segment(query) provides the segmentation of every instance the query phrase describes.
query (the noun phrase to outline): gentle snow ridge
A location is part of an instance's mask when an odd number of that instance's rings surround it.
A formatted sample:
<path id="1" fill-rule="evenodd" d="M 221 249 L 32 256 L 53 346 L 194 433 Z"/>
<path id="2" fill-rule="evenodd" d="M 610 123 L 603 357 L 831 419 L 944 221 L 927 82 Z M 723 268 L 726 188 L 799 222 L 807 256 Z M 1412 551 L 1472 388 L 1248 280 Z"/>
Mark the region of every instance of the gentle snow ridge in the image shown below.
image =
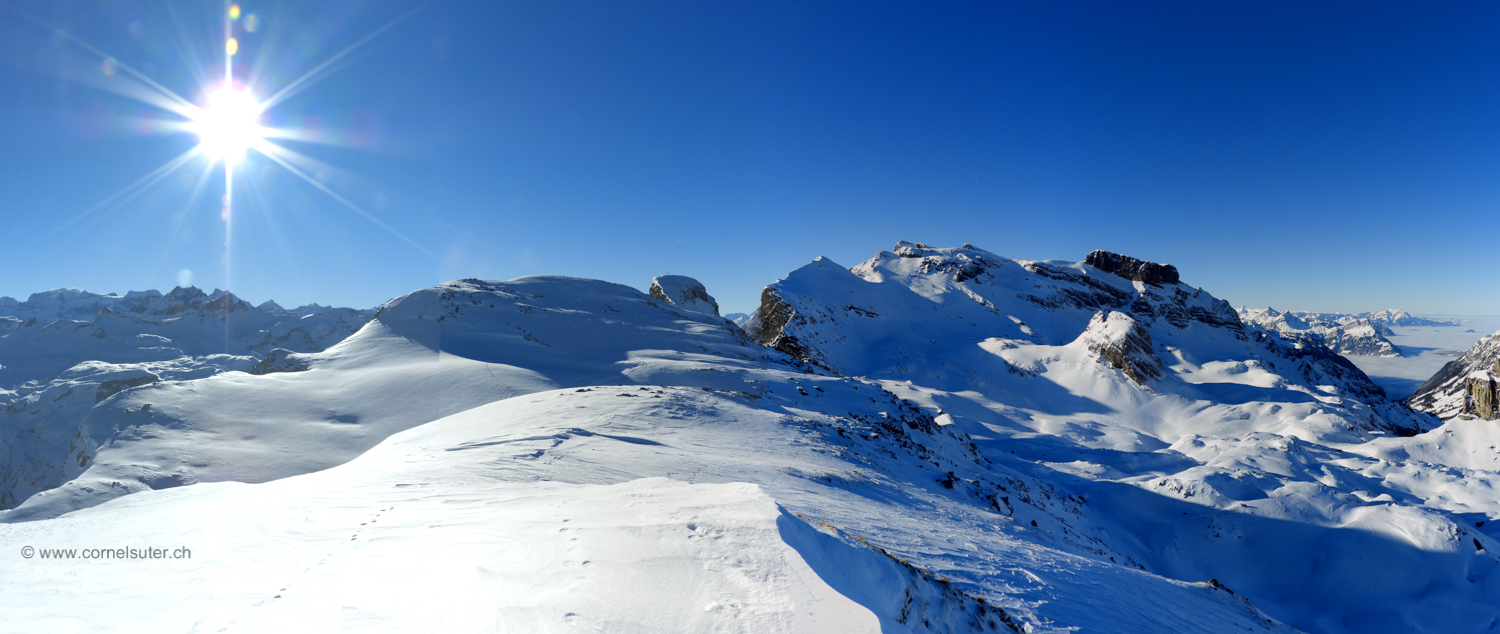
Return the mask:
<path id="1" fill-rule="evenodd" d="M 1500 617 L 1500 564 L 1492 519 L 1500 517 L 1500 429 L 1470 421 L 1440 422 L 1397 403 L 1321 341 L 1246 325 L 1234 309 L 1163 265 L 1100 251 L 1083 262 L 1013 260 L 976 248 L 902 243 L 849 270 L 821 257 L 766 288 L 759 310 L 737 327 L 692 278 L 656 278 L 648 291 L 594 280 L 537 275 L 508 281 L 459 280 L 390 300 L 357 333 L 323 351 L 285 349 L 201 376 L 177 377 L 164 361 L 78 367 L 23 398 L 67 404 L 77 434 L 68 481 L 0 513 L 3 541 L 45 549 L 163 542 L 195 550 L 171 575 L 149 568 L 86 577 L 21 559 L 0 568 L 0 588 L 17 599 L 6 620 L 29 629 L 482 629 L 548 632 L 587 627 L 609 631 L 1156 632 L 1167 631 L 1482 632 Z"/>

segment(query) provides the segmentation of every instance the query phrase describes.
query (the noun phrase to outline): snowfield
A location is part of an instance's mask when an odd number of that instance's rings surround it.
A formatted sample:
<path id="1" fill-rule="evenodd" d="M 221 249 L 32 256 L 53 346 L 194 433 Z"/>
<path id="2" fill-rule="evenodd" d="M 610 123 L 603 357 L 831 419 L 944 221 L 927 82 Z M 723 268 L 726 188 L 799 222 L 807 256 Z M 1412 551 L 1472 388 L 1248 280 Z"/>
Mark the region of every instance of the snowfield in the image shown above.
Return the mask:
<path id="1" fill-rule="evenodd" d="M 24 494 L 0 514 L 2 631 L 259 631 L 270 630 L 725 632 L 1485 632 L 1500 620 L 1500 496 L 1500 428 L 1486 421 L 1440 419 L 1406 408 L 1320 339 L 1248 324 L 1226 303 L 1180 281 L 1175 268 L 1098 251 L 1081 262 L 1011 260 L 970 246 L 942 250 L 904 242 L 851 269 L 820 258 L 766 288 L 757 313 L 730 321 L 695 279 L 663 275 L 645 291 L 603 281 L 539 276 L 500 282 L 460 280 L 393 299 L 337 346 L 137 359 L 129 349 L 97 347 L 97 356 L 4 395 L 8 438 L 40 419 L 68 446 L 10 444 L 14 464 L 68 465 Z M 53 549 L 138 547 L 190 548 L 190 559 L 114 560 L 58 559 Z"/>

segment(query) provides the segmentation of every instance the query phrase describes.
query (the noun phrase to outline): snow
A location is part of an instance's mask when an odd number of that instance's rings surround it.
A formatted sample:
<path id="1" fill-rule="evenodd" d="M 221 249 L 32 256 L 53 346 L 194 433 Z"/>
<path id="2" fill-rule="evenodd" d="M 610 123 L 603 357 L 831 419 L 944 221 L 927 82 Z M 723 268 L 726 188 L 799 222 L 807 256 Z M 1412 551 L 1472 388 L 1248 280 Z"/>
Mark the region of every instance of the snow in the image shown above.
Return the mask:
<path id="1" fill-rule="evenodd" d="M 392 474 L 345 470 L 255 487 L 219 484 L 189 496 L 164 496 L 60 520 L 46 536 L 11 535 L 28 543 L 70 545 L 113 544 L 193 544 L 191 561 L 169 561 L 140 570 L 114 565 L 70 574 L 69 565 L 37 561 L 17 576 L 31 583 L 8 589 L 7 621 L 50 631 L 241 629 L 307 631 L 573 631 L 579 627 L 619 632 L 722 631 L 731 623 L 737 631 L 880 632 L 878 619 L 867 609 L 830 588 L 799 553 L 782 541 L 776 504 L 753 484 L 688 484 L 663 478 L 641 479 L 613 486 L 479 481 L 412 499 L 402 487 L 422 486 L 435 477 L 431 467 Z M 168 611 L 157 601 L 168 598 L 174 603 Z"/>
<path id="2" fill-rule="evenodd" d="M 1412 317 L 1404 311 L 1390 310 L 1354 315 L 1331 313 L 1281 312 L 1271 308 L 1255 309 L 1240 308 L 1239 313 L 1241 319 L 1252 326 L 1294 337 L 1307 337 L 1319 341 L 1335 352 L 1346 356 L 1377 357 L 1403 357 L 1403 351 L 1385 337 L 1391 333 L 1391 326 L 1398 324 L 1434 324 L 1439 323 Z"/>
<path id="3" fill-rule="evenodd" d="M 230 483 L 182 487 L 128 496 L 57 519 L 0 525 L 7 543 L 56 548 L 151 544 L 189 544 L 193 561 L 96 575 L 72 574 L 35 559 L 5 574 L 5 592 L 25 608 L 7 617 L 56 631 L 145 626 L 160 630 L 293 627 L 338 630 L 455 628 L 488 630 L 562 631 L 592 625 L 610 631 L 875 631 L 1007 631 L 1000 614 L 1048 632 L 1054 619 L 1127 631 L 1268 626 L 1254 609 L 1215 590 L 1041 549 L 1015 537 L 1036 529 L 968 508 L 917 466 L 892 462 L 897 477 L 919 477 L 927 483 L 886 481 L 880 470 L 851 481 L 848 459 L 809 441 L 814 428 L 753 406 L 754 398 L 693 389 L 619 387 L 541 392 L 480 407 L 397 435 L 344 466 L 258 485 Z M 952 560 L 968 569 L 921 571 L 902 561 Z M 976 583 L 940 581 L 975 569 L 989 572 Z M 980 604 L 978 588 L 1005 589 L 1029 599 L 995 595 Z M 1035 507 L 1026 516 L 1057 530 L 1057 518 Z M 1099 574 L 1131 592 L 1093 582 Z M 868 545 L 889 544 L 890 556 Z"/>
<path id="4" fill-rule="evenodd" d="M 1190 285 L 1135 282 L 1078 262 L 1014 260 L 974 248 L 938 249 L 904 242 L 849 270 L 822 257 L 768 287 L 762 307 L 739 327 L 708 308 L 695 280 L 656 278 L 650 294 L 609 282 L 544 275 L 505 281 L 459 280 L 390 300 L 357 333 L 322 351 L 285 351 L 250 375 L 252 356 L 219 356 L 219 368 L 198 376 L 200 360 L 80 363 L 8 398 L 38 406 L 77 446 L 41 461 L 65 478 L 0 515 L 0 541 L 42 549 L 153 545 L 191 548 L 192 559 L 90 569 L 7 553 L 0 579 L 12 628 L 50 631 L 343 630 L 892 632 L 1075 631 L 1481 632 L 1500 618 L 1500 550 L 1491 521 L 1500 517 L 1500 427 L 1479 421 L 1439 421 L 1406 409 L 1319 341 L 1248 327 L 1228 304 Z M 31 459 L 51 445 L 10 449 Z"/>
<path id="5" fill-rule="evenodd" d="M 1350 357 L 1350 361 L 1357 365 L 1394 398 L 1404 398 L 1413 394 L 1420 385 L 1462 354 L 1488 333 L 1500 332 L 1500 317 L 1465 316 L 1459 325 L 1447 326 L 1395 327 L 1389 339 L 1407 353 L 1400 358 Z M 1449 322 L 1460 318 L 1448 317 Z"/>
<path id="6" fill-rule="evenodd" d="M 701 283 L 691 278 L 678 275 L 664 275 L 653 278 L 649 291 L 652 297 L 666 302 L 681 310 L 707 313 L 714 316 L 719 316 L 718 304 Z"/>

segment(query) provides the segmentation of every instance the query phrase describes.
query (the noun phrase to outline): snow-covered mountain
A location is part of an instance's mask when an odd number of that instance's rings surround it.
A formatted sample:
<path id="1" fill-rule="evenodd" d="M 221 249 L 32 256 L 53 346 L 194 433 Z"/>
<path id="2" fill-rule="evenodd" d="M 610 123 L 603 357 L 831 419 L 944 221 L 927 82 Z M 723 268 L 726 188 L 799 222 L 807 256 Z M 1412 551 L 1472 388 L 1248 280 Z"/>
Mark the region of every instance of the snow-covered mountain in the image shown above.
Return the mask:
<path id="1" fill-rule="evenodd" d="M 849 270 L 821 259 L 767 288 L 746 330 L 764 344 L 839 374 L 866 376 L 942 389 L 952 395 L 999 388 L 999 403 L 1036 401 L 1030 381 L 1011 387 L 994 377 L 1031 377 L 1067 368 L 1069 383 L 1089 356 L 1101 355 L 1148 394 L 1175 394 L 1192 403 L 1233 403 L 1242 399 L 1310 403 L 1288 418 L 1302 419 L 1309 411 L 1342 408 L 1328 428 L 1354 432 L 1413 433 L 1432 423 L 1391 400 L 1358 369 L 1314 340 L 1246 329 L 1228 303 L 1178 281 L 1175 268 L 1097 251 L 1082 263 L 1013 261 L 977 249 L 931 249 L 905 243 Z M 1260 394 L 1221 384 L 1272 390 Z M 1096 418 L 1090 407 L 1081 418 Z M 1136 409 L 1121 402 L 1117 409 Z"/>
<path id="2" fill-rule="evenodd" d="M 192 560 L 80 578 L 37 558 L 0 566 L 8 622 L 34 629 L 65 622 L 92 629 L 447 629 L 657 631 L 1109 632 L 1220 631 L 1485 632 L 1500 615 L 1500 544 L 1492 535 L 1500 473 L 1499 431 L 1467 420 L 1442 425 L 1389 399 L 1356 368 L 1316 340 L 1247 327 L 1228 304 L 1181 282 L 1176 268 L 1099 251 L 1078 262 L 1013 260 L 969 246 L 942 250 L 904 242 L 849 270 L 820 258 L 767 287 L 746 331 L 717 314 L 717 302 L 692 278 L 656 279 L 647 292 L 607 282 L 559 277 L 456 281 L 391 300 L 359 332 L 322 352 L 272 351 L 249 369 L 180 380 L 111 373 L 88 397 L 69 481 L 0 514 L 0 539 L 41 549 L 166 543 L 194 548 Z"/>
<path id="3" fill-rule="evenodd" d="M 1500 331 L 1479 340 L 1465 353 L 1442 367 L 1438 372 L 1420 386 L 1407 402 L 1415 409 L 1430 413 L 1443 420 L 1451 420 L 1462 412 L 1466 379 L 1473 373 L 1491 369 L 1500 358 Z"/>
<path id="4" fill-rule="evenodd" d="M 1461 321 L 1436 318 L 1424 318 L 1411 315 L 1404 310 L 1394 309 L 1385 309 L 1385 310 L 1347 315 L 1323 313 L 1326 318 L 1338 319 L 1367 320 L 1376 325 L 1384 326 L 1388 328 L 1401 327 L 1450 327 L 1463 325 Z"/>
<path id="5" fill-rule="evenodd" d="M 1428 320 L 1411 317 L 1403 311 L 1389 310 L 1358 315 L 1281 311 L 1270 308 L 1249 309 L 1241 307 L 1238 312 L 1241 319 L 1246 324 L 1259 329 L 1277 332 L 1290 337 L 1309 337 L 1315 339 L 1338 354 L 1361 356 L 1401 356 L 1401 350 L 1387 339 L 1392 325 L 1427 324 Z"/>
<path id="6" fill-rule="evenodd" d="M 24 303 L 0 297 L 0 322 L 0 509 L 12 508 L 38 491 L 56 487 L 81 473 L 89 461 L 80 442 L 83 423 L 95 404 L 124 389 L 161 381 L 193 380 L 229 371 L 252 371 L 267 354 L 279 350 L 303 352 L 321 351 L 360 329 L 373 314 L 372 310 L 336 309 L 286 311 L 273 303 L 256 308 L 220 289 L 209 295 L 194 287 L 176 288 L 165 295 L 155 290 L 104 296 L 68 288 L 34 294 Z"/>
<path id="7" fill-rule="evenodd" d="M 34 294 L 24 303 L 0 297 L 0 317 L 11 317 L 11 326 L 0 331 L 0 389 L 16 389 L 23 385 L 44 383 L 79 362 L 104 360 L 113 363 L 143 363 L 220 354 L 259 358 L 276 348 L 316 352 L 337 343 L 360 328 L 373 315 L 373 310 L 330 309 L 314 305 L 289 311 L 273 304 L 257 308 L 220 289 L 210 295 L 195 287 L 177 288 L 166 294 L 154 290 L 130 292 L 123 296 L 94 294 L 70 288 Z"/>

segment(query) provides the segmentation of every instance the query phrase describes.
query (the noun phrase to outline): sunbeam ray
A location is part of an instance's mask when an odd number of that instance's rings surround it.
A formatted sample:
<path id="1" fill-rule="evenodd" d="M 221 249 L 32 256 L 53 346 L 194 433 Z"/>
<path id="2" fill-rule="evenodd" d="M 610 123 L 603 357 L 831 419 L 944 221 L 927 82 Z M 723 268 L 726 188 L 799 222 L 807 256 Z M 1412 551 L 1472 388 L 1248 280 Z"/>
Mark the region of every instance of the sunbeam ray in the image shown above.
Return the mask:
<path id="1" fill-rule="evenodd" d="M 13 7 L 3 6 L 16 15 L 41 27 L 51 29 L 55 36 L 59 36 L 71 43 L 99 56 L 101 60 L 109 59 L 114 60 L 119 70 L 123 70 L 139 81 L 154 89 L 177 107 L 162 107 L 187 117 L 199 110 L 197 106 L 139 71 L 102 50 L 59 28 L 53 26 L 42 20 Z"/>
<path id="2" fill-rule="evenodd" d="M 50 65 L 29 61 L 16 63 L 18 67 L 43 75 L 51 75 L 72 82 L 92 87 L 110 93 L 187 118 L 195 113 L 177 102 L 164 96 L 158 91 L 138 81 L 134 77 L 123 75 L 106 75 L 100 71 L 98 64 L 90 62 L 85 67 L 80 59 L 67 59 L 60 65 Z"/>
<path id="3" fill-rule="evenodd" d="M 35 245 L 48 239 L 70 226 L 103 209 L 114 208 L 127 203 L 202 153 L 201 149 L 197 146 L 180 155 L 80 213 L 38 236 L 21 248 L 12 250 L 8 255 L 13 256 L 30 248 Z"/>
<path id="4" fill-rule="evenodd" d="M 301 76 L 261 103 L 263 109 L 268 109 L 312 85 L 327 75 L 322 73 L 344 57 L 368 42 L 419 12 L 425 7 L 418 7 L 400 16 L 349 46 Z"/>
<path id="5" fill-rule="evenodd" d="M 342 183 L 370 187 L 379 187 L 376 183 L 357 174 L 304 154 L 284 145 L 277 144 L 275 147 L 279 155 L 284 159 L 307 172 L 315 173 L 325 176 L 324 180 L 335 180 Z M 263 138 L 275 138 L 270 135 L 263 135 Z"/>
<path id="6" fill-rule="evenodd" d="M 288 241 L 275 213 L 256 214 L 255 218 L 264 222 L 282 253 L 284 259 L 289 265 L 290 275 L 300 284 L 306 283 L 301 272 L 301 267 L 297 265 L 299 259 L 296 251 Z M 257 203 L 256 207 L 263 209 L 269 208 L 272 204 L 270 198 L 264 187 L 254 179 L 248 179 L 245 188 L 250 196 Z"/>
<path id="7" fill-rule="evenodd" d="M 172 222 L 172 231 L 165 245 L 161 250 L 159 257 L 152 271 L 159 271 L 166 262 L 176 243 L 186 219 L 191 212 L 191 208 L 197 202 L 216 166 L 211 162 L 206 162 L 204 167 L 190 193 L 183 212 L 176 215 Z"/>
<path id="8" fill-rule="evenodd" d="M 439 260 L 437 255 L 337 193 L 302 171 L 277 154 L 285 148 L 263 140 L 257 140 L 253 147 L 260 153 L 276 162 L 281 166 L 371 222 L 409 245 L 423 254 L 434 260 Z"/>

